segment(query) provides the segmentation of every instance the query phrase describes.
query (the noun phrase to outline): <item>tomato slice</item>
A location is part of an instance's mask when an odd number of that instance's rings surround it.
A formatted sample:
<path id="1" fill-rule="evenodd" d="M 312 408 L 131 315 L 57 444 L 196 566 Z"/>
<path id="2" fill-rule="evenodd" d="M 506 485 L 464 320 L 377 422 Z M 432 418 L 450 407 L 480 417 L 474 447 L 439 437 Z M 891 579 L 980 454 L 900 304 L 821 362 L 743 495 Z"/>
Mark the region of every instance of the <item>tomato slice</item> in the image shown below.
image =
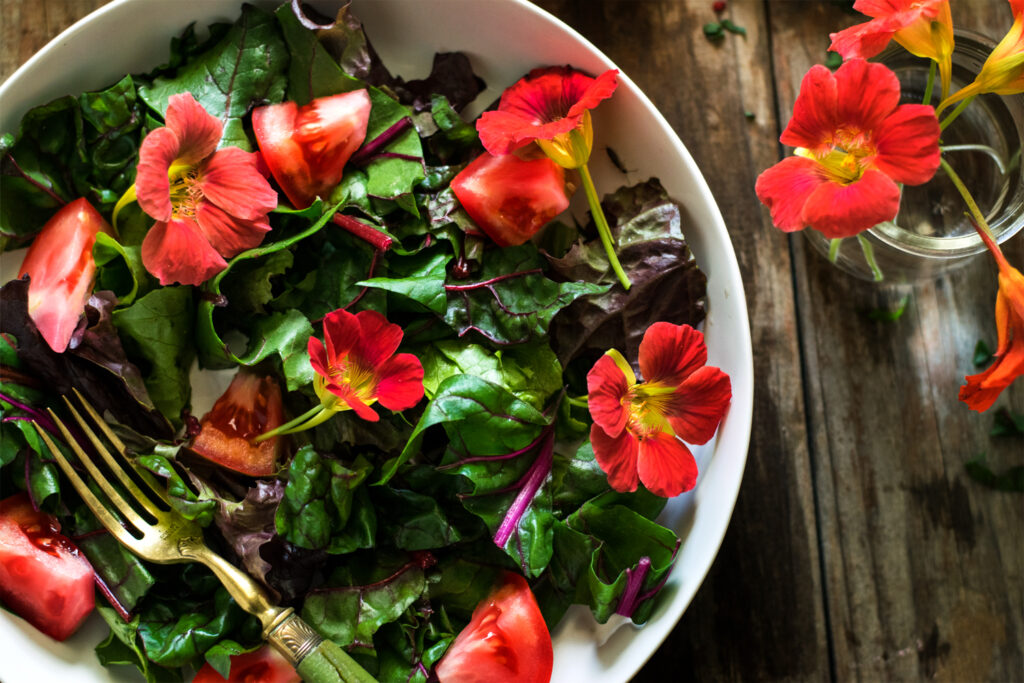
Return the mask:
<path id="1" fill-rule="evenodd" d="M 61 527 L 55 517 L 34 509 L 27 495 L 21 492 L 0 502 L 0 599 L 10 608 L 42 632 L 61 642 L 71 635 L 94 608 L 94 572 L 89 562 L 69 539 L 59 533 Z"/>
<path id="2" fill-rule="evenodd" d="M 208 662 L 201 667 L 192 683 L 272 683 L 300 683 L 301 679 L 296 671 L 281 654 L 267 644 L 251 652 L 230 656 L 231 663 L 229 677 L 225 680 Z"/>
<path id="3" fill-rule="evenodd" d="M 112 235 L 112 230 L 104 219 L 84 197 L 67 204 L 51 217 L 31 244 L 19 271 L 19 276 L 29 274 L 28 308 L 30 316 L 48 345 L 56 352 L 61 353 L 66 349 L 91 292 L 96 269 L 92 249 L 97 233 L 101 231 Z"/>
<path id="4" fill-rule="evenodd" d="M 522 244 L 569 206 L 564 169 L 546 157 L 524 161 L 515 155 L 493 156 L 486 152 L 474 160 L 453 179 L 451 186 L 462 206 L 477 225 L 499 246 L 510 246 Z"/>
<path id="5" fill-rule="evenodd" d="M 221 466 L 251 476 L 268 476 L 275 473 L 277 460 L 281 449 L 281 438 L 273 437 L 257 444 L 251 441 L 260 434 L 283 424 L 283 403 L 279 385 L 273 377 L 258 375 L 242 368 L 236 375 L 223 395 L 217 399 L 210 411 L 200 421 L 200 431 L 193 441 L 191 448 L 197 454 Z"/>
<path id="6" fill-rule="evenodd" d="M 315 99 L 302 107 L 291 101 L 257 108 L 253 112 L 253 128 L 262 156 L 273 176 L 295 208 L 308 207 L 317 196 L 326 197 L 342 179 L 345 164 L 365 140 L 371 107 L 369 95 L 365 89 Z"/>
<path id="7" fill-rule="evenodd" d="M 549 683 L 553 665 L 553 650 L 550 635 L 535 599 L 525 579 L 517 573 L 505 572 L 502 584 L 477 606 L 468 625 L 460 632 L 435 669 L 441 683 Z"/>

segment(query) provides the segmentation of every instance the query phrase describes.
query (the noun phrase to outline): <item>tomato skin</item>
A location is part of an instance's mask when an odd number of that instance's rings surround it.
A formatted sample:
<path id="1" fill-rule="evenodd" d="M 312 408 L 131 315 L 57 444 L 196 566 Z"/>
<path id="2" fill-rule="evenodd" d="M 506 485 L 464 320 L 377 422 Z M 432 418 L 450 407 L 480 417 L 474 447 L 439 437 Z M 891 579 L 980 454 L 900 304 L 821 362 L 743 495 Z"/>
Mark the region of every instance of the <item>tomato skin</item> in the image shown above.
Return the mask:
<path id="1" fill-rule="evenodd" d="M 280 387 L 274 377 L 257 375 L 242 368 L 236 375 L 223 395 L 217 399 L 210 411 L 200 421 L 200 431 L 193 441 L 191 449 L 200 456 L 221 466 L 249 476 L 268 476 L 274 474 L 281 447 L 281 438 L 273 437 L 257 444 L 252 443 L 252 439 L 283 423 L 283 405 Z"/>
<path id="2" fill-rule="evenodd" d="M 243 654 L 231 656 L 231 666 L 228 679 L 224 679 L 208 662 L 201 668 L 192 683 L 272 683 L 301 683 L 301 679 L 296 671 L 281 654 L 268 645 L 264 645 L 256 650 Z"/>
<path id="3" fill-rule="evenodd" d="M 470 622 L 458 635 L 437 666 L 436 671 L 440 683 L 549 683 L 553 665 L 553 651 L 550 634 L 527 582 L 521 575 L 505 571 L 502 583 L 484 600 L 475 609 Z"/>
<path id="4" fill-rule="evenodd" d="M 21 492 L 0 502 L 0 600 L 38 629 L 60 642 L 73 634 L 95 606 L 94 573 L 90 564 L 69 539 L 59 533 L 61 527 L 55 517 L 34 509 L 27 495 Z"/>
<path id="5" fill-rule="evenodd" d="M 30 275 L 27 310 L 48 345 L 57 353 L 63 352 L 67 347 L 90 295 L 96 270 L 92 249 L 98 232 L 112 233 L 112 229 L 94 207 L 83 197 L 67 204 L 49 219 L 30 246 L 19 271 L 19 276 Z"/>
<path id="6" fill-rule="evenodd" d="M 365 89 L 315 99 L 302 107 L 291 101 L 257 108 L 253 112 L 253 128 L 263 158 L 273 176 L 295 208 L 308 207 L 317 196 L 326 197 L 342 179 L 345 164 L 365 140 L 371 107 L 369 95 Z"/>
<path id="7" fill-rule="evenodd" d="M 514 155 L 494 156 L 486 152 L 474 160 L 453 179 L 451 186 L 460 203 L 476 224 L 497 244 L 502 247 L 522 244 L 569 206 L 564 169 L 546 157 L 524 160 Z"/>

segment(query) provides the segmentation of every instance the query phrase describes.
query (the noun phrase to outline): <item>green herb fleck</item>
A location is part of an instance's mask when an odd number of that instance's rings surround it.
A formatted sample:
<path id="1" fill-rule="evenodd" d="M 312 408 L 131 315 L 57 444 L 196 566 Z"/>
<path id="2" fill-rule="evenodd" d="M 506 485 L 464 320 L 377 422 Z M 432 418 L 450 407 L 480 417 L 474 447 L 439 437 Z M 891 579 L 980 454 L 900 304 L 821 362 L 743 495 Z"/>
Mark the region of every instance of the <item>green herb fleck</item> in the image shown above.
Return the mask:
<path id="1" fill-rule="evenodd" d="M 974 348 L 973 362 L 976 367 L 981 367 L 990 363 L 993 356 L 992 352 L 984 340 L 979 340 Z"/>
<path id="2" fill-rule="evenodd" d="M 831 70 L 835 70 L 841 66 L 843 62 L 843 58 L 839 53 L 830 51 L 825 60 L 824 65 Z"/>
<path id="3" fill-rule="evenodd" d="M 905 295 L 900 301 L 897 308 L 893 310 L 878 308 L 868 312 L 868 316 L 871 320 L 885 322 L 893 322 L 899 319 L 905 312 L 909 299 L 909 295 Z"/>
<path id="4" fill-rule="evenodd" d="M 724 30 L 723 25 L 717 22 L 708 22 L 703 27 L 703 31 L 706 37 L 711 40 L 717 41 L 724 38 Z"/>
<path id="5" fill-rule="evenodd" d="M 739 34 L 744 36 L 748 35 L 745 28 L 734 23 L 728 19 L 723 19 L 721 23 L 721 27 L 726 30 L 735 34 Z"/>
<path id="6" fill-rule="evenodd" d="M 985 455 L 981 454 L 975 459 L 965 463 L 965 469 L 971 478 L 987 487 L 1002 491 L 1017 492 L 1024 492 L 1024 466 L 1018 466 L 1012 467 L 1001 473 L 993 472 L 985 462 Z"/>
<path id="7" fill-rule="evenodd" d="M 990 432 L 990 436 L 996 437 L 1017 436 L 1024 436 L 1024 414 L 1015 414 L 1011 412 L 1006 408 L 1002 408 L 995 413 L 993 426 Z"/>

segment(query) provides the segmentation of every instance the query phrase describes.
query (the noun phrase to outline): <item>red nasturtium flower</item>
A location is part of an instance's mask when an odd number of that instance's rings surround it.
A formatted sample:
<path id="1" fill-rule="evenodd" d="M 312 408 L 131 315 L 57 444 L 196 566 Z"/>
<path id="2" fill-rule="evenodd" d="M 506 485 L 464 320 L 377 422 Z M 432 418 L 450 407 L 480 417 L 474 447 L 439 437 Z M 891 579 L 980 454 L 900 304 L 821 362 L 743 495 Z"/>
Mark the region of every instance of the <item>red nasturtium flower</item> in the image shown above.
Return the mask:
<path id="1" fill-rule="evenodd" d="M 894 40 L 914 55 L 933 60 L 939 65 L 944 98 L 948 93 L 951 73 L 954 44 L 953 26 L 948 0 L 858 0 L 854 4 L 854 9 L 872 18 L 869 22 L 859 24 L 830 35 L 832 42 L 830 50 L 838 52 L 845 59 L 863 58 L 868 59 L 880 53 L 888 44 L 890 40 Z"/>
<path id="2" fill-rule="evenodd" d="M 277 194 L 269 184 L 258 163 L 258 156 L 236 147 L 216 148 L 222 136 L 222 123 L 208 112 L 188 93 L 170 96 L 164 125 L 148 133 L 140 148 L 134 192 L 141 209 L 157 221 L 147 234 L 142 245 L 142 263 L 163 284 L 178 283 L 198 285 L 227 267 L 225 259 L 259 245 L 270 228 L 266 215 L 277 206 Z"/>
<path id="3" fill-rule="evenodd" d="M 608 476 L 609 483 L 616 491 L 634 491 L 639 481 L 656 495 L 670 497 L 691 489 L 696 482 L 697 468 L 693 455 L 680 439 L 693 444 L 704 444 L 715 434 L 731 400 L 731 383 L 728 375 L 718 368 L 707 366 L 707 350 L 702 333 L 689 326 L 658 322 L 648 328 L 639 347 L 638 363 L 645 381 L 639 383 L 632 369 L 620 353 L 612 348 L 588 372 L 589 409 L 594 422 L 591 431 L 591 440 L 597 462 Z"/>
<path id="4" fill-rule="evenodd" d="M 986 60 L 974 81 L 951 96 L 941 104 L 940 110 L 968 97 L 988 93 L 995 93 L 1001 95 L 1011 95 L 1024 92 L 1024 0 L 1010 0 L 1010 6 L 1014 16 L 1014 22 L 1005 37 L 1000 41 Z"/>
<path id="5" fill-rule="evenodd" d="M 804 76 L 791 119 L 779 141 L 798 148 L 796 153 L 761 173 L 756 184 L 757 197 L 770 209 L 774 225 L 787 232 L 813 227 L 829 238 L 851 237 L 881 222 L 894 219 L 899 209 L 900 184 L 917 185 L 931 180 L 940 162 L 939 140 L 940 128 L 933 107 L 925 105 L 899 105 L 900 85 L 894 73 L 883 65 L 856 59 L 844 63 L 834 74 L 822 65 L 815 66 Z"/>
<path id="6" fill-rule="evenodd" d="M 998 347 L 995 354 L 996 361 L 981 373 L 965 377 L 966 384 L 961 387 L 959 396 L 971 409 L 981 412 L 991 407 L 1002 391 L 1018 377 L 1024 374 L 1024 275 L 1017 269 L 1010 265 L 996 243 L 982 231 L 978 231 L 996 260 L 999 270 L 999 289 L 997 294 L 995 310 L 998 338 Z"/>
<path id="7" fill-rule="evenodd" d="M 314 379 L 314 389 L 326 408 L 334 411 L 352 409 L 363 419 L 376 422 L 380 417 L 370 406 L 374 401 L 395 412 L 414 406 L 423 396 L 423 368 L 418 358 L 410 353 L 395 354 L 404 334 L 401 328 L 376 311 L 366 310 L 355 314 L 339 309 L 324 317 L 324 343 L 312 336 L 307 344 L 312 364 L 317 375 Z"/>

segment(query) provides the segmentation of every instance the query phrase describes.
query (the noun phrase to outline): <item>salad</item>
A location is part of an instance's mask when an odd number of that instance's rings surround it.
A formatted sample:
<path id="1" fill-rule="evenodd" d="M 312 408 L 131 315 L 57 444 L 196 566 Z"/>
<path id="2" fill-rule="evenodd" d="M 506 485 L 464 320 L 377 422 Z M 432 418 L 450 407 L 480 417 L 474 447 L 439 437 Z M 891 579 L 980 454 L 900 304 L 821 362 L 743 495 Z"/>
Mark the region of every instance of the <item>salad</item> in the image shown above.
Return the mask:
<path id="1" fill-rule="evenodd" d="M 585 75 L 562 65 L 526 75 L 478 122 L 459 115 L 483 88 L 465 55 L 436 55 L 430 77 L 410 82 L 389 73 L 350 11 L 329 22 L 285 6 L 272 14 L 246 5 L 234 25 L 214 25 L 202 40 L 191 27 L 173 42 L 168 63 L 148 74 L 127 76 L 106 90 L 63 98 L 29 112 L 18 130 L 5 133 L 0 232 L 6 249 L 29 245 L 20 278 L 0 290 L 3 491 L 21 493 L 1 508 L 5 529 L 87 560 L 111 636 L 96 649 L 102 663 L 135 665 L 150 680 L 185 675 L 204 666 L 237 676 L 242 658 L 262 652 L 257 622 L 237 608 L 204 567 L 144 564 L 106 535 L 57 472 L 29 423 L 75 386 L 115 424 L 142 466 L 164 481 L 178 511 L 207 527 L 207 541 L 383 680 L 452 680 L 497 659 L 472 636 L 496 600 L 529 600 L 540 615 L 509 626 L 506 646 L 530 662 L 570 604 L 587 604 L 600 622 L 617 613 L 644 623 L 679 548 L 675 534 L 654 522 L 667 497 L 692 485 L 696 466 L 674 434 L 696 444 L 711 438 L 729 400 L 721 379 L 702 359 L 703 277 L 685 244 L 681 211 L 654 179 L 615 189 L 584 222 L 556 218 L 588 176 L 582 155 L 607 153 L 582 134 L 584 145 L 551 145 L 590 125 L 587 112 L 565 112 L 552 139 L 523 141 L 510 121 L 516 94 L 544 91 L 552 79 L 583 99 L 612 97 L 614 74 Z M 209 411 L 192 412 L 192 367 L 226 372 L 231 384 Z M 33 586 L 15 575 L 2 597 L 7 606 L 61 582 L 56 570 Z M 56 608 L 35 618 L 60 635 L 77 616 Z M 685 392 L 691 413 L 664 403 Z M 504 129 L 479 124 L 504 111 Z M 79 577 L 61 598 L 83 595 Z"/>

